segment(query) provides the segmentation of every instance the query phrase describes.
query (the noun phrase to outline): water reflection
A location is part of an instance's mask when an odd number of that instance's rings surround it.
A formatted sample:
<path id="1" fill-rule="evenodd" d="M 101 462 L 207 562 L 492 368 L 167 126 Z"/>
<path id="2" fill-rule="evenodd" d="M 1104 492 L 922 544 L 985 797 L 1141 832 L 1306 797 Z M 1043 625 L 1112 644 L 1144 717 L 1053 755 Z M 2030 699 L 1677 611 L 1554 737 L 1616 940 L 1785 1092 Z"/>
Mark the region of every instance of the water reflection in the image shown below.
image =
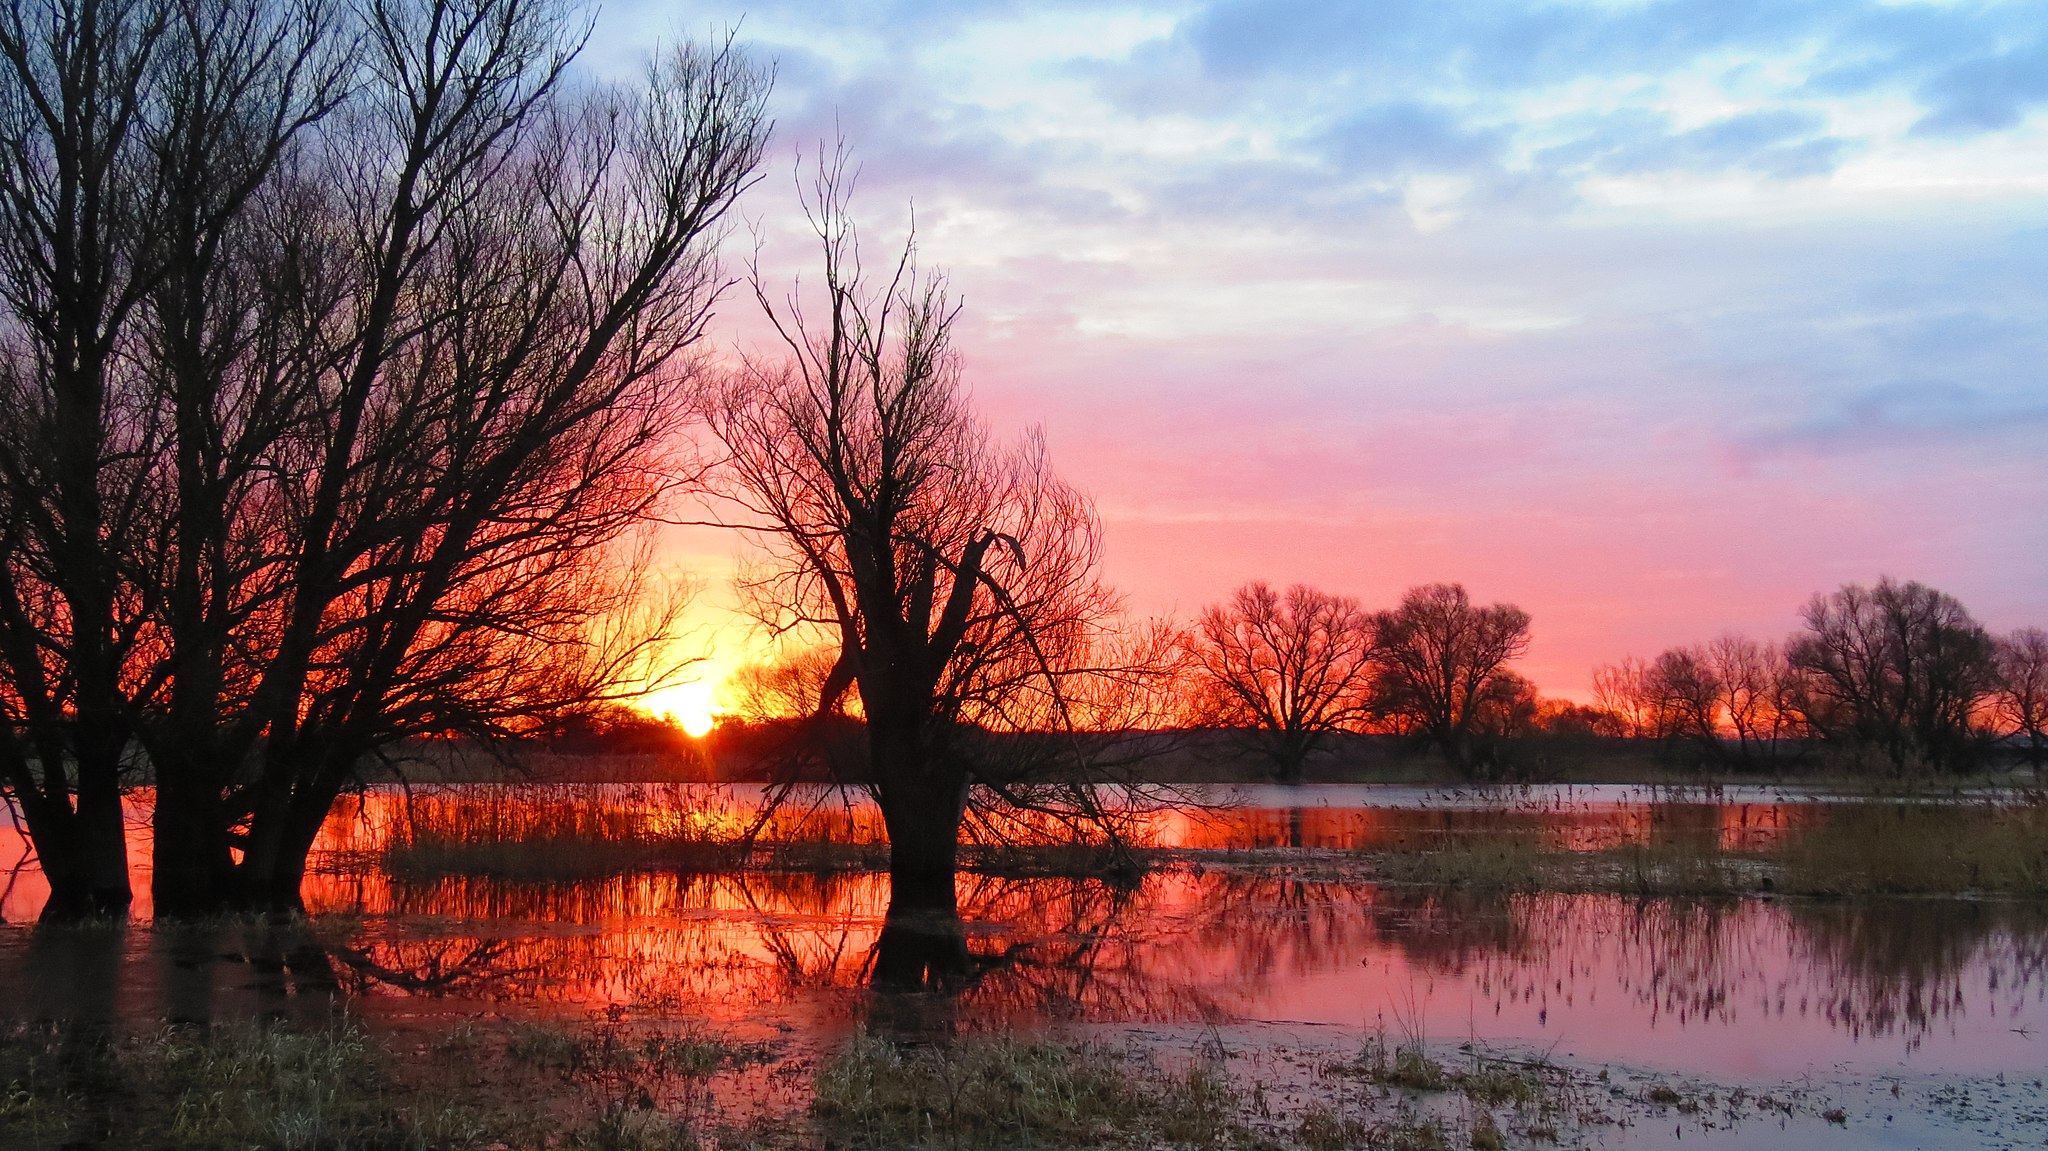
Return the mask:
<path id="1" fill-rule="evenodd" d="M 785 1010 L 845 1023 L 870 987 L 924 997 L 915 1028 L 996 1026 L 1046 1019 L 1180 1023 L 1232 1018 L 1288 1018 L 1358 1027 L 1404 1012 L 1441 1035 L 1482 1029 L 1504 1038 L 1658 1046 L 1676 1032 L 1741 1032 L 1752 1046 L 1818 1051 L 1881 1040 L 1890 1058 L 1931 1043 L 2012 1050 L 2042 1018 L 2048 915 L 2032 905 L 1930 900 L 1834 902 L 1639 899 L 1588 895 L 1515 895 L 1307 880 L 1266 871 L 1180 870 L 1154 874 L 1132 886 L 1075 878 L 963 877 L 951 903 L 892 900 L 885 875 L 629 876 L 588 884 L 506 884 L 475 879 L 357 885 L 353 904 L 330 897 L 329 909 L 364 916 L 364 930 L 392 949 L 410 932 L 430 933 L 440 947 L 501 943 L 492 994 L 557 1004 L 648 1003 L 725 1018 Z M 390 977 L 366 993 L 419 992 Z"/>
<path id="2" fill-rule="evenodd" d="M 78 1020 L 207 1022 L 247 1016 L 320 1020 L 336 1009 L 581 1014 L 612 1003 L 683 1017 L 833 1032 L 859 1021 L 909 1038 L 1047 1020 L 1185 1025 L 1232 1020 L 1285 1020 L 1363 1029 L 1384 1025 L 1734 1076 L 1856 1061 L 1892 1067 L 1913 1060 L 1956 1071 L 2048 1065 L 2048 910 L 2031 904 L 1952 900 L 1642 900 L 1617 896 L 1490 893 L 1303 879 L 1280 868 L 1176 867 L 1121 884 L 1087 878 L 966 875 L 952 889 L 892 892 L 883 873 L 631 873 L 578 882 L 402 877 L 365 864 L 388 829 L 368 803 L 335 832 L 335 851 L 306 887 L 311 920 L 0 931 L 0 1014 Z M 1548 807 L 1161 813 L 1154 834 L 1180 844 L 1369 846 L 1403 836 L 1530 835 L 1581 848 L 1678 837 L 1730 846 L 1793 832 L 1813 810 L 1779 803 Z"/>

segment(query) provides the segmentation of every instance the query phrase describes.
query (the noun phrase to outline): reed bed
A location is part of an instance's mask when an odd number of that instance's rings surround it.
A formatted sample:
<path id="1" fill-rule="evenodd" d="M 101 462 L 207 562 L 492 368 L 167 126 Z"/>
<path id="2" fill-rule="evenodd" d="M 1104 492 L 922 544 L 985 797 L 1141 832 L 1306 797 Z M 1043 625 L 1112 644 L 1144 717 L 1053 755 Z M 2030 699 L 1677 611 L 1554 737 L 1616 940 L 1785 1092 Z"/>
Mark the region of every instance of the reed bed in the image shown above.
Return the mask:
<path id="1" fill-rule="evenodd" d="M 1953 895 L 2048 896 L 2048 795 L 2031 793 L 1989 801 L 1898 800 L 1837 804 L 1811 826 L 1761 847 L 1729 847 L 1713 836 L 1654 837 L 1596 850 L 1573 850 L 1534 834 L 1445 834 L 1415 837 L 1395 848 L 1356 853 L 1351 860 L 1372 878 L 1393 882 L 1487 889 L 1697 896 L 1767 893 L 1826 897 L 1873 895 Z"/>
<path id="2" fill-rule="evenodd" d="M 2048 794 L 2033 793 L 2015 801 L 1944 803 L 1908 802 L 1846 806 L 1833 812 L 1823 825 L 1787 844 L 1777 855 L 1787 890 L 1816 895 L 1995 893 L 2022 896 L 2048 896 Z"/>
<path id="3" fill-rule="evenodd" d="M 887 859 L 879 822 L 856 810 L 792 808 L 759 815 L 743 799 L 660 785 L 607 788 L 594 797 L 588 788 L 548 785 L 453 790 L 410 797 L 384 814 L 368 836 L 378 864 L 399 876 L 485 875 L 516 879 L 570 879 L 646 871 L 721 872 L 749 869 L 812 871 L 861 870 L 883 865 Z"/>
<path id="4" fill-rule="evenodd" d="M 2026 897 L 2048 896 L 2048 792 L 1982 800 L 1883 799 L 1831 805 L 1797 827 L 1771 827 L 1768 835 L 1710 820 L 1629 829 L 1602 826 L 1594 837 L 1526 821 L 1482 828 L 1411 828 L 1356 850 L 1133 848 L 1049 834 L 962 845 L 962 870 L 1004 876 L 1135 876 L 1160 865 L 1278 866 L 1389 882 L 1487 889 L 1700 896 L 1762 892 L 1822 896 L 1979 893 Z M 724 796 L 657 785 L 607 789 L 594 798 L 586 787 L 539 786 L 449 791 L 390 806 L 364 840 L 377 846 L 357 855 L 402 878 L 466 875 L 531 880 L 566 880 L 634 873 L 869 872 L 887 868 L 887 839 L 872 808 L 789 804 L 761 816 L 753 796 Z"/>
<path id="5" fill-rule="evenodd" d="M 608 788 L 594 795 L 587 786 L 533 785 L 429 792 L 358 815 L 357 849 L 330 850 L 330 863 L 370 863 L 405 879 L 466 875 L 523 880 L 568 880 L 645 872 L 722 873 L 751 870 L 824 873 L 875 871 L 887 868 L 888 847 L 880 819 L 870 809 L 790 803 L 762 815 L 753 798 L 659 785 Z M 998 829 L 1002 837 L 961 847 L 961 866 L 965 871 L 1004 875 L 1134 875 L 1142 872 L 1155 853 L 1073 835 L 1064 825 L 1016 820 Z"/>

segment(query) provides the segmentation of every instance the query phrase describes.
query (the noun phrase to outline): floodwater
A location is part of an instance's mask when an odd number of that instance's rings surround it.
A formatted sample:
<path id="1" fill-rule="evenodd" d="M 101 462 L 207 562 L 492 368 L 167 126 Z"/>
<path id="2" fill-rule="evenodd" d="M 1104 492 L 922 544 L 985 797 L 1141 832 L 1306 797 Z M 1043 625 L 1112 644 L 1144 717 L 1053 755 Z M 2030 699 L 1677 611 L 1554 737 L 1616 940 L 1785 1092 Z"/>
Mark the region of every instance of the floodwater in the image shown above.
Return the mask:
<path id="1" fill-rule="evenodd" d="M 962 876 L 957 891 L 970 965 L 944 993 L 918 999 L 929 1023 L 948 1028 L 1044 1025 L 1285 1038 L 1336 1049 L 1378 1032 L 1723 1084 L 1833 1083 L 1852 1093 L 1884 1084 L 2039 1079 L 2048 1068 L 2048 907 L 2037 902 L 1958 899 L 1648 899 L 1601 895 L 1510 895 L 1305 878 L 1265 865 L 1175 865 L 1124 885 L 1095 879 Z M 201 1021 L 241 1015 L 322 1017 L 339 998 L 366 1017 L 447 1013 L 568 1014 L 623 1003 L 646 1015 L 709 1020 L 736 1031 L 834 1038 L 862 1020 L 891 896 L 884 874 L 632 874 L 572 882 L 521 882 L 469 877 L 406 880 L 367 863 L 405 818 L 405 797 L 386 791 L 337 811 L 307 890 L 310 925 L 149 926 L 66 931 L 0 930 L 0 1013 Z M 1161 847 L 1359 849 L 1418 833 L 1529 834 L 1584 849 L 1684 836 L 1734 847 L 1760 847 L 1825 817 L 1826 802 L 1762 790 L 1687 797 L 1620 788 L 1450 794 L 1401 788 L 1314 787 L 1202 796 L 1235 806 L 1147 812 L 1144 835 Z M 607 787 L 488 796 L 496 812 L 596 800 L 652 818 L 675 818 L 679 806 L 718 826 L 750 816 L 754 799 L 745 791 Z M 841 838 L 874 833 L 872 811 L 833 792 L 810 804 Z M 19 869 L 0 906 L 9 925 L 30 922 L 41 895 L 32 869 Z M 1992 1136 L 1956 1124 L 1914 1132 L 1903 1145 L 1998 1145 Z M 470 788 L 410 801 L 476 805 L 481 793 Z"/>

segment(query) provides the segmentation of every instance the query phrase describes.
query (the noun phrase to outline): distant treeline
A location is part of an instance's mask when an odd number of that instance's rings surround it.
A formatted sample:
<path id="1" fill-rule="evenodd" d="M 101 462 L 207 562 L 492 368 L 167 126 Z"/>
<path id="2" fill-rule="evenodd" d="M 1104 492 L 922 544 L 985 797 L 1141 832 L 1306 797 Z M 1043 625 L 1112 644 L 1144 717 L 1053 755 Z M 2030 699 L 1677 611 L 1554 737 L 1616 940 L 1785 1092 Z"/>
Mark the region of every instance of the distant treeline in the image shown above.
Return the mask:
<path id="1" fill-rule="evenodd" d="M 1802 608 L 1802 628 L 1778 642 L 1731 634 L 1595 669 L 1593 704 L 1547 697 L 1509 665 L 1527 648 L 1532 618 L 1513 604 L 1476 605 L 1457 583 L 1418 586 L 1390 610 L 1368 611 L 1354 599 L 1298 585 L 1281 592 L 1255 581 L 1205 611 L 1170 644 L 1172 688 L 1147 718 L 1158 729 L 1232 731 L 1235 752 L 1255 757 L 1275 779 L 1297 781 L 1345 735 L 1396 736 L 1471 776 L 1512 773 L 1530 749 L 1648 744 L 1670 766 L 1731 771 L 1831 770 L 1905 776 L 1955 774 L 2048 761 L 2048 633 L 2034 627 L 1992 635 L 1954 597 L 1919 583 L 1888 578 L 1815 596 Z M 789 717 L 812 716 L 830 656 L 805 650 L 745 669 L 730 683 L 722 739 L 760 749 L 774 730 L 801 745 Z"/>
<path id="2" fill-rule="evenodd" d="M 1854 584 L 1811 598 L 1801 611 L 1803 627 L 1778 643 L 1733 634 L 1596 669 L 1595 688 L 1602 722 L 1617 734 L 1663 742 L 1680 754 L 1705 763 L 1739 769 L 1769 768 L 1794 759 L 1822 759 L 1831 766 L 1897 774 L 1966 772 L 2017 760 L 2039 769 L 2048 747 L 2048 634 L 2033 626 L 1995 636 L 1976 621 L 1956 598 L 1925 585 L 1882 578 L 1873 586 Z"/>

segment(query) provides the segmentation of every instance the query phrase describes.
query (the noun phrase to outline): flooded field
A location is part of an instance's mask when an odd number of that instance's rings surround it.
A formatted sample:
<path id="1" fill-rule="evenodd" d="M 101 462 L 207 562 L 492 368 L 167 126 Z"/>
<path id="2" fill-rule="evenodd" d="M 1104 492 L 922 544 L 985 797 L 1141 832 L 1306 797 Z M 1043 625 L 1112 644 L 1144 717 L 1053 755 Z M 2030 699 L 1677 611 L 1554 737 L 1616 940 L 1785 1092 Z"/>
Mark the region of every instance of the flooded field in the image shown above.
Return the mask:
<path id="1" fill-rule="evenodd" d="M 402 876 L 376 863 L 408 822 L 408 799 L 387 791 L 336 813 L 308 891 L 308 924 L 228 923 L 61 930 L 0 929 L 0 1013 L 135 1022 L 327 1017 L 339 1002 L 377 1027 L 438 1018 L 588 1018 L 609 1008 L 826 1050 L 879 1019 L 926 1034 L 1059 1029 L 1177 1048 L 1216 1043 L 1269 1061 L 1276 1050 L 1332 1056 L 1390 1036 L 1435 1050 L 1504 1052 L 1634 1079 L 1819 1092 L 1846 1109 L 1837 1123 L 1816 1106 L 1796 1117 L 1727 1129 L 1634 1121 L 1601 1135 L 1601 1143 L 1726 1137 L 1742 1147 L 1847 1132 L 1909 1146 L 1996 1146 L 2048 1138 L 2036 1084 L 2048 1067 L 2048 906 L 2038 901 L 1954 898 L 1651 898 L 1624 894 L 1484 891 L 1364 881 L 1293 865 L 1423 835 L 1528 836 L 1573 851 L 1677 839 L 1745 850 L 1779 843 L 1830 817 L 1830 803 L 1767 791 L 1683 799 L 1620 788 L 1469 794 L 1347 787 L 1210 795 L 1233 806 L 1150 810 L 1139 820 L 1146 844 L 1179 852 L 1136 878 L 963 874 L 957 888 L 966 964 L 936 992 L 892 997 L 871 990 L 890 915 L 888 877 L 872 871 L 634 872 L 546 882 L 477 875 Z M 708 829 L 750 824 L 752 795 L 667 788 L 416 794 L 409 803 L 536 818 L 549 804 L 598 802 L 633 819 L 700 819 Z M 856 841 L 877 831 L 872 810 L 833 793 L 809 806 L 833 839 Z M 39 894 L 33 871 L 18 870 L 2 904 L 9 925 L 31 922 Z M 1937 1095 L 1984 1083 L 1964 1106 L 1936 1107 Z"/>

